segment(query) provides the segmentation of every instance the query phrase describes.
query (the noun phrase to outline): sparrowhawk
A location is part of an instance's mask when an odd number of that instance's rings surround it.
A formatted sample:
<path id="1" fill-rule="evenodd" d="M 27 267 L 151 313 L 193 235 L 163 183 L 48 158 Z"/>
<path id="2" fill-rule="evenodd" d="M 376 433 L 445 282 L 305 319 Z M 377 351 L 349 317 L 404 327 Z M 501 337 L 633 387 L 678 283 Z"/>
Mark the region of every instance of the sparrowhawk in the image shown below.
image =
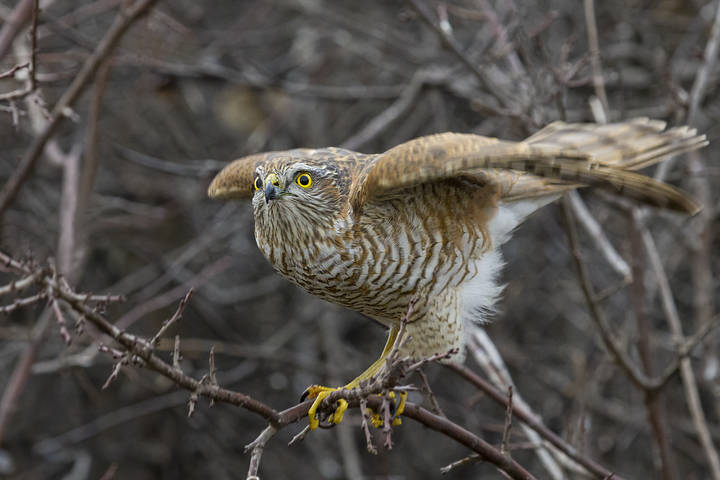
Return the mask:
<path id="1" fill-rule="evenodd" d="M 662 121 L 636 119 L 611 125 L 552 123 L 525 140 L 517 142 L 468 134 L 445 133 L 416 138 L 380 154 L 364 154 L 339 148 L 301 149 L 258 154 L 235 160 L 220 172 L 208 188 L 211 198 L 252 198 L 257 247 L 279 273 L 314 295 L 370 316 L 389 328 L 389 338 L 381 358 L 346 387 L 351 389 L 380 370 L 397 337 L 399 325 L 412 299 L 418 299 L 407 322 L 407 337 L 400 354 L 418 358 L 457 349 L 456 360 L 461 361 L 467 322 L 483 322 L 502 291 L 497 279 L 502 263 L 498 247 L 508 239 L 513 229 L 534 211 L 558 198 L 563 192 L 585 186 L 598 186 L 647 204 L 694 214 L 700 206 L 682 191 L 636 172 L 669 156 L 699 148 L 707 143 L 705 137 L 686 127 L 666 128 Z M 317 426 L 316 408 L 331 389 L 319 387 L 311 391 L 316 400 L 310 415 L 311 428 Z M 343 413 L 336 412 L 335 422 Z"/>

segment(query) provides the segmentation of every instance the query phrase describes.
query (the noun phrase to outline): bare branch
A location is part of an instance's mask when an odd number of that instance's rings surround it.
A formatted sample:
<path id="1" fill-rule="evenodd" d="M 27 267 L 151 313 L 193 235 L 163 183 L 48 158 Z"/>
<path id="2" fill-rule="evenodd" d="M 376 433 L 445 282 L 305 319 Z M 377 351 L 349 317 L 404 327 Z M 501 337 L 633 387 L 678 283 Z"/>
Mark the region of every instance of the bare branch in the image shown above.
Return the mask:
<path id="1" fill-rule="evenodd" d="M 512 415 L 534 430 L 555 447 L 583 467 L 598 479 L 611 478 L 618 480 L 622 480 L 621 476 L 605 468 L 583 455 L 574 447 L 551 431 L 534 416 L 514 403 L 512 407 Z M 455 364 L 445 364 L 446 367 L 456 372 L 463 378 L 486 394 L 491 399 L 503 407 L 508 408 L 508 397 L 466 367 Z"/>
<path id="2" fill-rule="evenodd" d="M 701 102 L 704 98 L 708 83 L 708 79 L 716 64 L 720 45 L 720 3 L 716 2 L 713 22 L 703 55 L 703 62 L 697 72 L 697 74 L 690 93 L 689 106 L 687 121 L 688 125 L 696 125 L 698 112 Z"/>
<path id="3" fill-rule="evenodd" d="M 385 131 L 388 126 L 407 113 L 415 103 L 416 99 L 424 84 L 434 76 L 437 77 L 437 74 L 433 75 L 429 72 L 419 70 L 412 78 L 406 87 L 396 101 L 374 118 L 362 129 L 343 142 L 343 147 L 352 150 L 356 150 L 372 140 Z"/>
<path id="4" fill-rule="evenodd" d="M 246 479 L 251 480 L 255 479 L 259 480 L 258 473 L 260 462 L 264 448 L 268 441 L 274 436 L 278 429 L 269 424 L 254 441 L 244 447 L 245 452 L 251 451 L 251 458 Z"/>
<path id="5" fill-rule="evenodd" d="M 30 61 L 26 64 L 28 69 L 28 78 L 25 86 L 20 89 L 6 93 L 0 94 L 0 101 L 12 101 L 26 96 L 35 91 L 37 87 L 36 71 L 37 67 L 37 26 L 39 11 L 38 0 L 22 1 L 18 6 L 18 12 L 23 13 L 24 4 L 30 4 L 31 11 L 30 42 L 31 46 L 30 51 Z M 9 73 L 14 73 L 18 68 L 14 68 Z M 2 46 L 0 46 L 0 58 L 2 55 Z"/>
<path id="6" fill-rule="evenodd" d="M 52 111 L 48 125 L 42 133 L 35 138 L 11 177 L 0 192 L 0 217 L 12 202 L 24 183 L 30 175 L 47 142 L 55 132 L 66 115 L 66 110 L 72 106 L 82 93 L 101 63 L 114 49 L 123 35 L 134 22 L 143 15 L 155 4 L 158 0 L 137 0 L 129 8 L 121 10 L 114 22 L 91 56 L 87 59 L 82 68 L 68 88 L 63 94 Z"/>
<path id="7" fill-rule="evenodd" d="M 638 335 L 636 341 L 637 349 L 643 370 L 647 376 L 653 376 L 653 368 L 651 356 L 651 350 L 652 332 L 645 306 L 645 294 L 644 265 L 639 231 L 635 226 L 635 222 L 631 221 L 629 234 L 632 256 L 633 281 L 631 287 L 631 305 L 636 321 Z M 675 461 L 670 448 L 665 420 L 668 416 L 660 402 L 660 396 L 657 391 L 653 391 L 649 388 L 643 388 L 643 394 L 652 438 L 659 453 L 660 462 L 656 463 L 656 476 L 669 480 L 675 477 Z"/>
<path id="8" fill-rule="evenodd" d="M 595 93 L 601 104 L 605 119 L 609 119 L 609 105 L 605 88 L 600 57 L 600 52 L 597 26 L 595 16 L 594 0 L 584 0 L 584 10 L 586 22 L 588 40 L 592 70 L 592 79 Z"/>
<path id="9" fill-rule="evenodd" d="M 150 344 L 156 345 L 164 333 L 173 325 L 182 318 L 182 315 L 194 292 L 194 288 L 190 288 L 186 294 L 181 300 L 174 314 L 170 318 L 166 320 L 162 323 L 161 327 L 151 340 Z"/>
<path id="10" fill-rule="evenodd" d="M 4 295 L 19 292 L 29 287 L 34 284 L 43 273 L 42 271 L 36 271 L 36 272 L 21 279 L 17 281 L 12 281 L 8 284 L 4 286 L 0 287 L 0 295 Z"/>
<path id="11" fill-rule="evenodd" d="M 0 313 L 10 313 L 23 307 L 31 305 L 40 302 L 46 298 L 46 292 L 42 292 L 28 297 L 20 298 L 16 298 L 11 304 L 7 305 L 0 306 Z"/>
<path id="12" fill-rule="evenodd" d="M 607 349 L 632 382 L 640 389 L 652 388 L 652 382 L 646 375 L 639 371 L 637 367 L 614 338 L 610 328 L 595 299 L 596 296 L 591 285 L 589 275 L 580 254 L 576 228 L 568 202 L 563 199 L 562 204 L 566 222 L 567 232 L 571 251 L 578 273 L 579 280 L 590 311 L 591 317 L 595 324 Z"/>
<path id="13" fill-rule="evenodd" d="M 639 225 L 643 244 L 658 283 L 663 310 L 673 336 L 678 354 L 678 361 L 687 403 L 701 445 L 708 460 L 714 480 L 720 480 L 720 458 L 710 435 L 706 418 L 701 403 L 697 384 L 686 349 L 694 347 L 697 343 L 686 342 L 683 333 L 682 324 L 664 268 L 653 239 L 649 231 L 643 226 L 636 213 L 635 218 Z M 696 333 L 691 342 L 699 342 L 716 323 L 717 315 Z"/>
<path id="14" fill-rule="evenodd" d="M 571 206 L 576 217 L 580 223 L 587 232 L 607 261 L 610 266 L 626 281 L 630 280 L 632 276 L 630 267 L 609 241 L 603 230 L 597 221 L 590 213 L 577 191 L 572 191 L 567 194 Z"/>
<path id="15" fill-rule="evenodd" d="M 50 312 L 47 310 L 41 314 L 37 323 L 33 329 L 32 338 L 15 367 L 5 387 L 0 404 L 0 445 L 2 445 L 4 440 L 8 424 L 17 407 L 17 403 L 20 396 L 24 389 L 40 347 L 44 342 L 50 322 Z"/>
<path id="16" fill-rule="evenodd" d="M 512 426 L 512 418 L 513 404 L 512 399 L 513 391 L 512 386 L 508 386 L 507 401 L 505 416 L 505 420 L 500 451 L 504 454 L 510 456 L 510 451 L 509 444 L 510 434 Z"/>
<path id="17" fill-rule="evenodd" d="M 28 68 L 30 64 L 31 63 L 27 62 L 22 64 L 18 64 L 12 67 L 12 68 L 5 72 L 0 73 L 0 79 L 2 79 L 14 76 L 14 75 L 18 70 Z"/>

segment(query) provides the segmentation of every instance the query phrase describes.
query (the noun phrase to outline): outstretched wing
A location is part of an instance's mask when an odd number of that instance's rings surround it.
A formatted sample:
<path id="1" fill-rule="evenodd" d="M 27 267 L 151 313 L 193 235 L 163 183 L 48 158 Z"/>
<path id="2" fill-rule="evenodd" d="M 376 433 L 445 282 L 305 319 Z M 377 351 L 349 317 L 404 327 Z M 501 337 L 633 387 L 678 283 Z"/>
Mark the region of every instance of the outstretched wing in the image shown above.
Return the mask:
<path id="1" fill-rule="evenodd" d="M 501 199 L 508 200 L 553 194 L 586 185 L 599 186 L 644 203 L 693 214 L 699 212 L 699 205 L 681 190 L 633 171 L 657 162 L 668 156 L 699 148 L 707 144 L 705 137 L 684 126 L 663 131 L 664 122 L 636 119 L 626 122 L 605 125 L 553 123 L 521 143 L 467 134 L 445 133 L 418 138 L 397 146 L 380 155 L 365 171 L 351 192 L 350 202 L 356 215 L 360 214 L 365 204 L 388 193 L 423 183 L 458 177 L 476 178 L 479 183 L 493 182 L 501 187 Z"/>
<path id="2" fill-rule="evenodd" d="M 208 189 L 208 194 L 210 198 L 233 199 L 251 198 L 253 195 L 253 189 L 252 184 L 257 166 L 267 160 L 268 153 L 262 153 L 244 157 L 234 161 L 225 167 L 212 181 Z"/>

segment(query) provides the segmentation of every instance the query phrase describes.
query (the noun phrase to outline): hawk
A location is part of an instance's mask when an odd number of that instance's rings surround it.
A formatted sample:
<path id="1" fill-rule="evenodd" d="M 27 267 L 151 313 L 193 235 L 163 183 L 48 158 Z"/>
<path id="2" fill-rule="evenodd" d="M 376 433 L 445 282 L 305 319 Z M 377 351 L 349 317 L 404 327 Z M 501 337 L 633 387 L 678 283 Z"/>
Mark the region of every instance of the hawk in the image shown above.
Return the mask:
<path id="1" fill-rule="evenodd" d="M 586 186 L 600 187 L 640 202 L 689 214 L 698 213 L 700 206 L 681 190 L 636 172 L 668 157 L 707 145 L 706 137 L 687 127 L 665 128 L 665 122 L 641 118 L 613 124 L 576 124 L 555 121 L 520 143 L 470 134 L 442 133 L 413 139 L 380 154 L 364 154 L 339 148 L 301 149 L 256 154 L 233 161 L 216 176 L 209 188 L 209 197 L 226 199 L 251 198 L 255 223 L 254 233 L 259 249 L 281 275 L 318 297 L 365 314 L 389 328 L 388 340 L 380 358 L 345 388 L 352 388 L 379 371 L 396 341 L 400 324 L 412 299 L 417 300 L 406 324 L 407 337 L 402 341 L 400 355 L 420 358 L 457 349 L 454 359 L 462 362 L 464 338 L 467 323 L 485 321 L 502 290 L 497 278 L 503 262 L 498 247 L 508 240 L 513 229 L 533 212 L 560 197 L 564 192 Z M 317 427 L 316 409 L 333 388 L 314 386 L 307 390 L 315 401 L 310 411 L 310 428 Z M 346 405 L 341 404 L 331 421 L 339 422 Z"/>

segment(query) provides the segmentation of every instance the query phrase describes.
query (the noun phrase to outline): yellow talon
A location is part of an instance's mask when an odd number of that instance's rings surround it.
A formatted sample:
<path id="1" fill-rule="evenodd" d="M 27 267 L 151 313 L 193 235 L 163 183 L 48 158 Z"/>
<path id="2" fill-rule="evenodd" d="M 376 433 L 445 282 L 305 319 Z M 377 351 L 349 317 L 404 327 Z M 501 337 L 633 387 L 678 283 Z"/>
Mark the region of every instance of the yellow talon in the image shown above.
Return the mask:
<path id="1" fill-rule="evenodd" d="M 380 415 L 369 408 L 366 409 L 367 413 L 369 417 L 371 423 L 375 428 L 379 428 L 383 425 L 383 421 Z"/>
<path id="2" fill-rule="evenodd" d="M 407 392 L 400 392 L 399 394 L 400 398 L 394 413 L 391 423 L 392 426 L 397 426 L 403 424 L 400 416 L 404 411 L 407 399 Z M 375 412 L 373 409 L 367 407 L 366 412 L 370 421 L 375 428 L 379 428 L 383 426 L 383 420 L 380 414 Z M 395 391 L 388 392 L 388 397 L 392 399 L 396 398 Z"/>
<path id="3" fill-rule="evenodd" d="M 329 396 L 334 391 L 339 389 L 336 388 L 324 387 L 317 385 L 313 385 L 307 389 L 306 394 L 308 398 L 315 399 L 308 412 L 309 422 L 309 426 L 312 431 L 319 426 L 319 420 L 317 416 L 317 410 L 327 396 Z M 346 404 L 344 408 L 348 408 Z M 342 419 L 342 413 L 340 417 Z"/>
<path id="4" fill-rule="evenodd" d="M 339 424 L 342 421 L 344 414 L 348 407 L 348 402 L 344 399 L 338 399 L 338 406 L 336 410 L 332 416 L 331 415 L 330 421 L 335 424 Z"/>
<path id="5" fill-rule="evenodd" d="M 317 416 L 317 410 L 325 399 L 333 392 L 339 390 L 339 388 L 324 387 L 318 385 L 314 385 L 308 388 L 304 397 L 315 399 L 308 412 L 310 430 L 315 430 L 319 425 L 319 420 Z M 329 419 L 333 424 L 338 424 L 342 421 L 344 414 L 348 407 L 348 402 L 344 399 L 339 399 L 337 408 L 333 414 Z"/>
<path id="6" fill-rule="evenodd" d="M 400 417 L 404 411 L 406 405 L 407 397 L 407 392 L 400 392 L 400 400 L 395 412 L 394 417 L 392 421 L 392 426 L 397 426 L 402 424 L 402 421 Z"/>
<path id="7" fill-rule="evenodd" d="M 375 362 L 356 378 L 342 388 L 349 389 L 357 388 L 361 382 L 372 378 L 385 364 L 385 360 L 392 350 L 398 335 L 399 329 L 397 326 L 390 329 L 386 344 L 380 358 Z M 306 390 L 301 399 L 301 401 L 306 398 L 315 399 L 308 412 L 309 422 L 309 426 L 312 431 L 319 426 L 319 420 L 317 415 L 317 411 L 321 404 L 332 392 L 341 389 L 316 385 L 312 385 Z M 345 412 L 348 408 L 348 404 L 346 400 L 340 399 L 337 407 L 334 413 L 329 417 L 329 421 L 335 424 L 339 424 L 342 420 Z M 369 409 L 371 421 L 376 428 L 381 427 L 383 422 L 380 416 Z M 401 400 L 395 418 L 404 409 L 406 393 L 401 393 Z M 399 424 L 400 419 L 394 418 L 393 425 Z M 394 392 L 390 392 L 389 397 L 395 398 Z"/>

